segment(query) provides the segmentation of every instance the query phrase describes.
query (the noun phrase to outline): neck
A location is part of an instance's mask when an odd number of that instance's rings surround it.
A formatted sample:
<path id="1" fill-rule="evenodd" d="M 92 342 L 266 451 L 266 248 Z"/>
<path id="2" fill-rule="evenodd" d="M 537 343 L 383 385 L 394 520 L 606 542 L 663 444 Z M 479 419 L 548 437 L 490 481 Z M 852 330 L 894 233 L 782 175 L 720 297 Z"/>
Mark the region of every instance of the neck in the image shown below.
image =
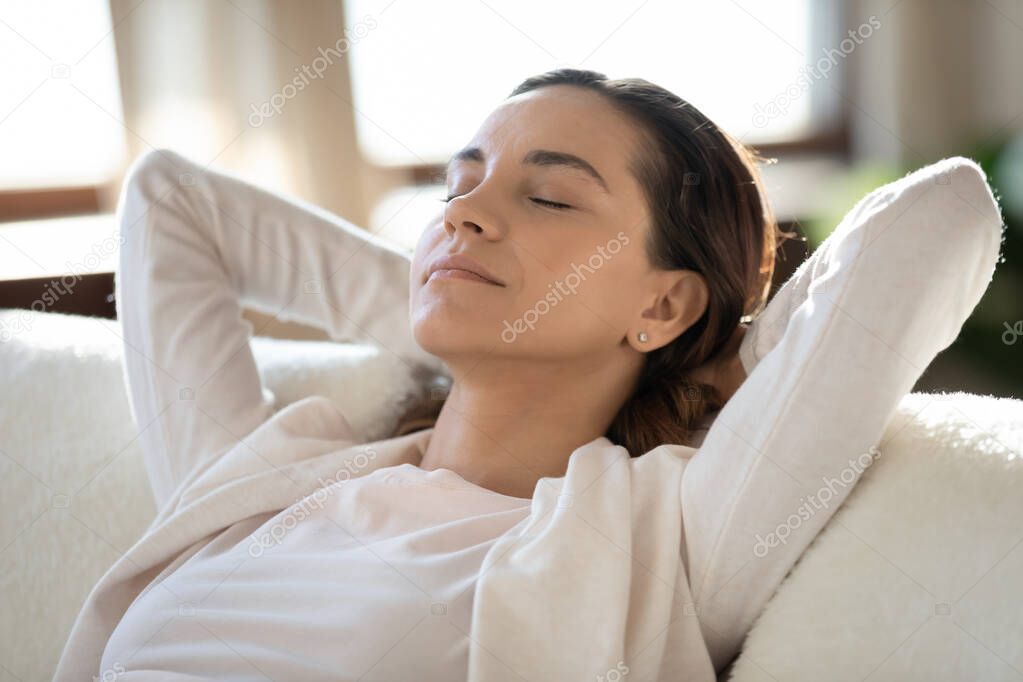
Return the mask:
<path id="1" fill-rule="evenodd" d="M 419 466 L 428 470 L 443 468 L 453 471 L 468 481 L 499 493 L 527 499 L 532 498 L 537 483 L 541 478 L 565 476 L 569 458 L 575 449 L 605 434 L 612 420 L 632 389 L 633 377 L 622 373 L 622 363 L 606 362 L 572 365 L 562 360 L 548 365 L 497 362 L 468 365 L 472 368 L 461 372 L 452 367 L 455 380 L 435 425 Z"/>

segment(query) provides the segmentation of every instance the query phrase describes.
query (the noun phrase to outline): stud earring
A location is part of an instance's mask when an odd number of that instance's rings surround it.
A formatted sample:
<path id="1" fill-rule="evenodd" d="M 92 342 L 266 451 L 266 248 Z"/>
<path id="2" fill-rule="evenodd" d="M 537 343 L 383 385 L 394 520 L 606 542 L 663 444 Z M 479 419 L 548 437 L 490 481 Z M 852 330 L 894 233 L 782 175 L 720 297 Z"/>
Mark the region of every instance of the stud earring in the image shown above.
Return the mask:
<path id="1" fill-rule="evenodd" d="M 639 342 L 644 343 L 648 340 L 648 336 L 646 332 L 642 331 L 638 333 L 638 337 L 637 337 Z"/>

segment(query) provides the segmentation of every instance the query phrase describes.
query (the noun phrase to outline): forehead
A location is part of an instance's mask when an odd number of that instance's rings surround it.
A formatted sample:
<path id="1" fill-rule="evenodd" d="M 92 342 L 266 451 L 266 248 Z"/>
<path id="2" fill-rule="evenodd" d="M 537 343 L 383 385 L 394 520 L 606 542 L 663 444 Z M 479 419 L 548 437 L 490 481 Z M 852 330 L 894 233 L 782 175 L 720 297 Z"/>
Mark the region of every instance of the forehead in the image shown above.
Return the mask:
<path id="1" fill-rule="evenodd" d="M 487 165 L 507 155 L 516 164 L 528 150 L 539 148 L 571 153 L 584 158 L 614 185 L 628 172 L 627 166 L 639 137 L 636 125 L 602 96 L 578 87 L 561 85 L 545 87 L 507 99 L 487 117 L 468 146 L 480 147 L 485 155 Z"/>

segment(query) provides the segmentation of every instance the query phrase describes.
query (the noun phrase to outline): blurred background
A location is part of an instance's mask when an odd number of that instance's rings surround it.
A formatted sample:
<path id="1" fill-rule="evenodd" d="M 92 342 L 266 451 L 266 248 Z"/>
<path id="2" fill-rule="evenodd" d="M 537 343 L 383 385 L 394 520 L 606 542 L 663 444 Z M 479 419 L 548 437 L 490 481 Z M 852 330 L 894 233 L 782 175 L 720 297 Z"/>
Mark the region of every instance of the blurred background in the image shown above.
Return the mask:
<path id="1" fill-rule="evenodd" d="M 1023 380 L 1023 273 L 1017 253 L 1023 240 L 1023 0 L 730 0 L 716 3 L 658 0 L 621 0 L 617 2 L 457 0 L 427 3 L 404 0 L 0 0 L 0 263 L 0 306 L 114 317 L 113 278 L 118 242 L 113 212 L 125 169 L 136 156 L 151 148 L 168 148 L 317 204 L 410 250 L 443 194 L 443 165 L 472 135 L 489 112 L 524 78 L 560 66 L 594 69 L 612 77 L 639 76 L 673 90 L 763 155 L 778 160 L 763 171 L 775 211 L 785 227 L 806 235 L 807 243 L 786 242 L 775 275 L 779 285 L 866 192 L 921 166 L 954 154 L 980 161 L 1002 204 L 1008 226 L 1004 254 L 993 283 L 957 342 L 933 363 L 914 391 L 959 390 L 1019 398 Z M 246 312 L 260 335 L 325 339 L 322 332 Z"/>

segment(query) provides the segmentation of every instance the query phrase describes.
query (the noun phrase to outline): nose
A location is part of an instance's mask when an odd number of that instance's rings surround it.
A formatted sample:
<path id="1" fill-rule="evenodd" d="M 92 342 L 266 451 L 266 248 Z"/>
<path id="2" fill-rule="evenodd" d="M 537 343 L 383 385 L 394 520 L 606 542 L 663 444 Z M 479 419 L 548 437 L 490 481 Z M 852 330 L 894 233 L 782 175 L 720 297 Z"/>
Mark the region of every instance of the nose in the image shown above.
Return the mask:
<path id="1" fill-rule="evenodd" d="M 503 231 L 496 216 L 484 204 L 485 199 L 479 193 L 479 186 L 473 192 L 457 196 L 447 203 L 444 212 L 444 227 L 449 237 L 455 237 L 457 232 L 463 232 L 467 234 L 480 235 L 489 240 L 500 238 Z"/>

